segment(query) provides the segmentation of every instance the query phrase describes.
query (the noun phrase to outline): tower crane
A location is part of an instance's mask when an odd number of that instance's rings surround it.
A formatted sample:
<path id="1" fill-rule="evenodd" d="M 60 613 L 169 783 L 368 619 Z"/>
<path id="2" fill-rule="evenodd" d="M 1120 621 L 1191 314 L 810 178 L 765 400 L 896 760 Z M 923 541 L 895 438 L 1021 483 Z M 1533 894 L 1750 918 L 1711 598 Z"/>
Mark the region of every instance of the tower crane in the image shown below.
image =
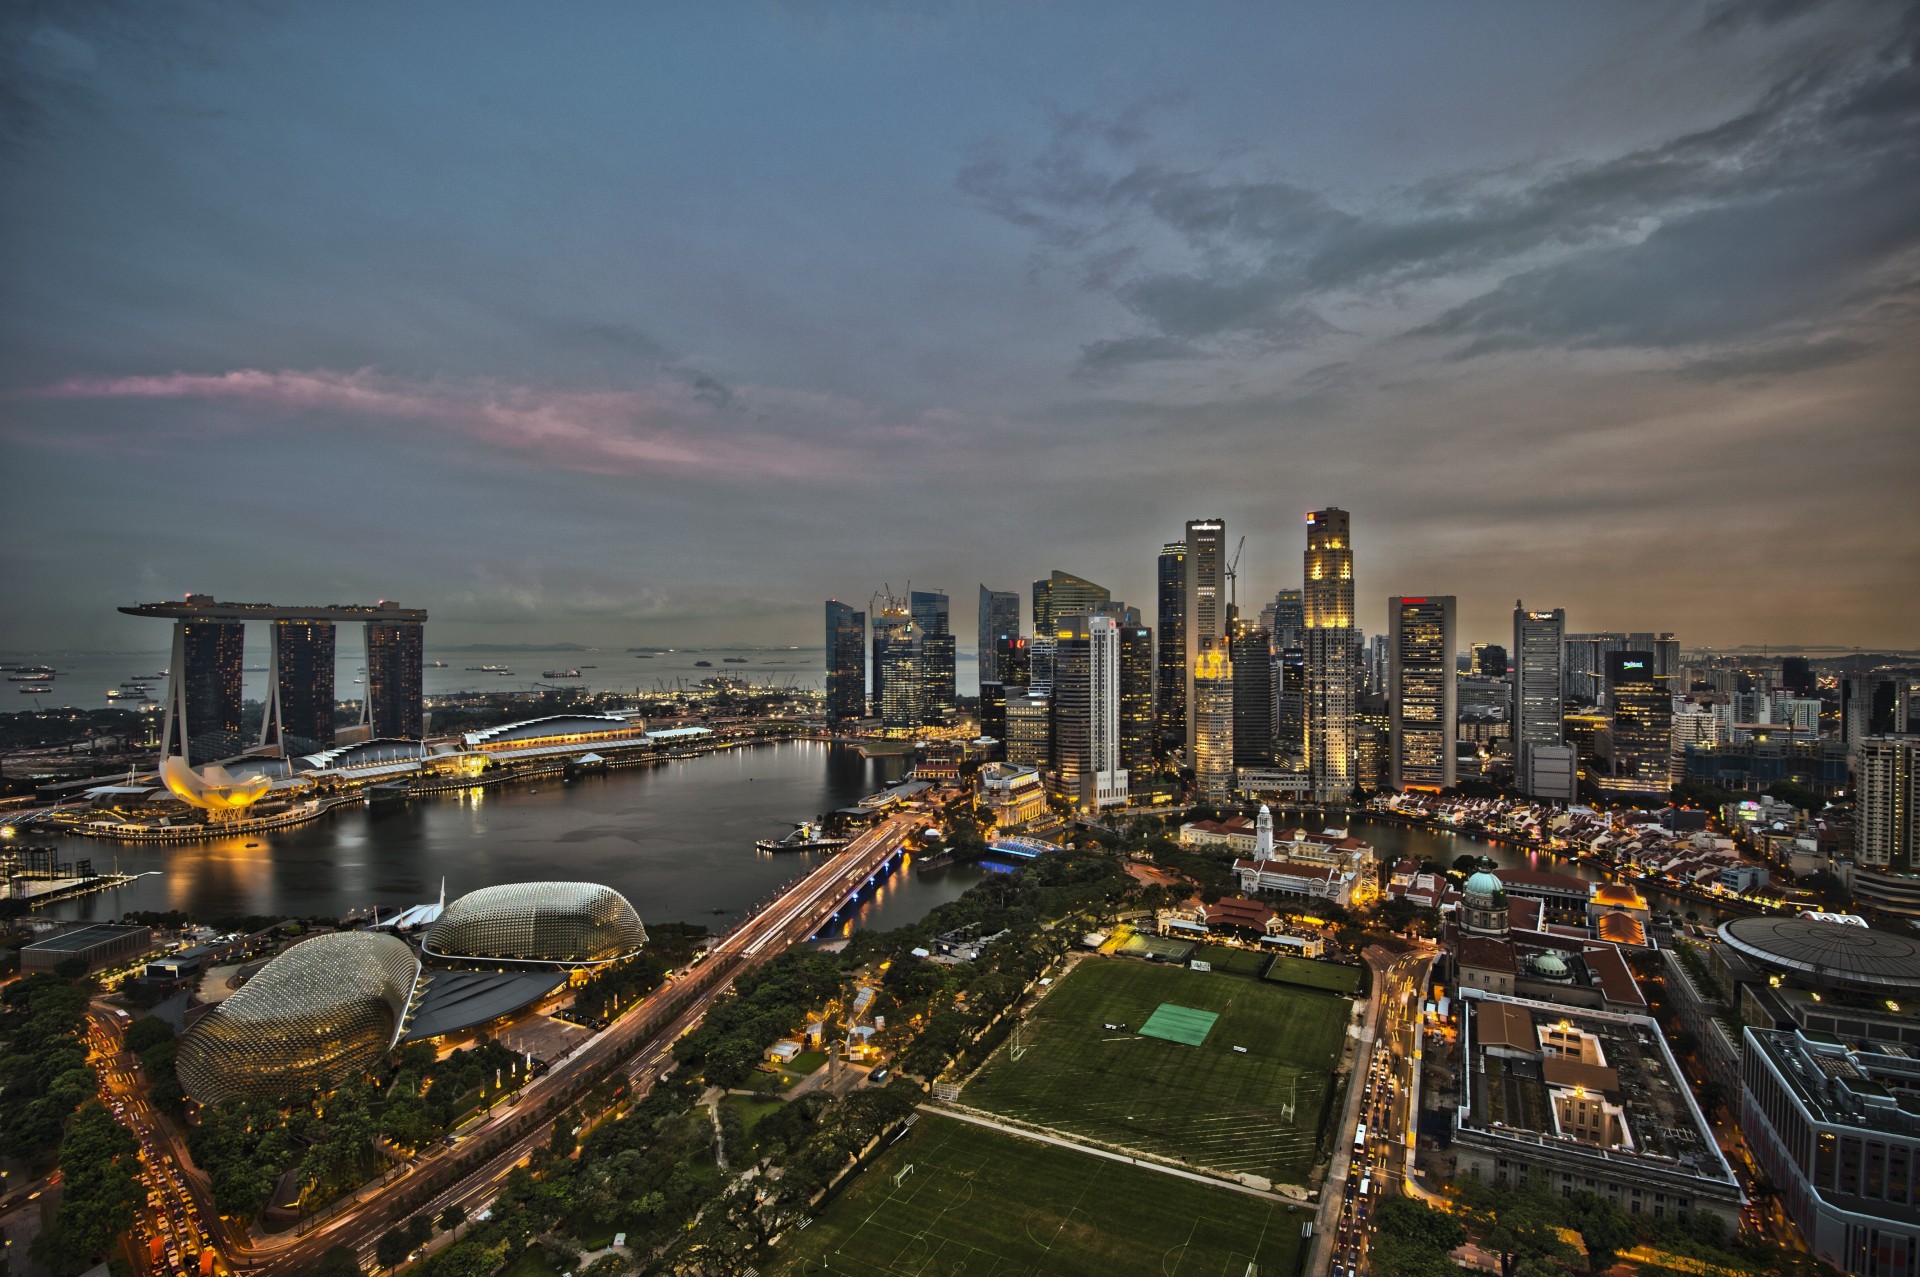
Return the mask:
<path id="1" fill-rule="evenodd" d="M 1232 614 L 1237 615 L 1237 583 L 1238 569 L 1246 538 L 1242 534 L 1231 559 L 1226 565 L 1224 574 L 1229 587 L 1229 604 Z"/>

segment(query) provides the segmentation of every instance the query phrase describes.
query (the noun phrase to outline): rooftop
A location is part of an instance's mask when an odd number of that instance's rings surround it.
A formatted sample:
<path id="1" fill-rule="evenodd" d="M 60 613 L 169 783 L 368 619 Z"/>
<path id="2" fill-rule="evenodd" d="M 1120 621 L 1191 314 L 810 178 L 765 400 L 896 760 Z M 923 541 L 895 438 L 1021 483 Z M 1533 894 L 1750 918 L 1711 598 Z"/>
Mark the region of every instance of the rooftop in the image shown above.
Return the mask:
<path id="1" fill-rule="evenodd" d="M 146 927 L 124 924 L 102 923 L 60 933 L 32 943 L 23 947 L 38 951 L 79 952 L 97 945 L 124 938 L 134 933 L 148 931 Z"/>
<path id="2" fill-rule="evenodd" d="M 205 595 L 189 595 L 183 600 L 141 604 L 118 608 L 121 612 L 129 615 L 205 621 L 267 621 L 272 620 L 363 621 L 401 621 L 424 622 L 429 618 L 425 609 L 405 608 L 385 599 L 375 604 L 289 606 L 255 603 L 218 602 Z"/>
<path id="3" fill-rule="evenodd" d="M 1821 982 L 1874 990 L 1905 990 L 1920 985 L 1920 939 L 1899 933 L 1834 922 L 1782 917 L 1739 918 L 1721 925 L 1718 932 L 1726 945 L 1769 968 L 1791 970 Z"/>
<path id="4" fill-rule="evenodd" d="M 1816 1120 L 1833 1124 L 1897 1132 L 1908 1135 L 1920 1134 L 1920 1054 L 1891 1044 L 1854 1042 L 1792 1030 L 1749 1029 L 1747 1038 L 1767 1059 Z"/>

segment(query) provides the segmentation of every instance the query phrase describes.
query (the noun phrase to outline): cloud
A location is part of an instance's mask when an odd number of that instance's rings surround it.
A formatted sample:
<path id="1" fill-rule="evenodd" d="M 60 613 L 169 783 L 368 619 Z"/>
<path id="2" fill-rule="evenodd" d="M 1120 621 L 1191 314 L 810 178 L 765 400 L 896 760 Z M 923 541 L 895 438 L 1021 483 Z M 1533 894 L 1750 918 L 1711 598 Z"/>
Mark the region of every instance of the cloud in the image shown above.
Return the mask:
<path id="1" fill-rule="evenodd" d="M 1825 338 L 1735 352 L 1691 360 L 1676 371 L 1679 376 L 1695 380 L 1720 381 L 1781 376 L 1845 365 L 1863 358 L 1876 348 L 1866 343 L 1844 338 Z"/>
<path id="2" fill-rule="evenodd" d="M 1774 81 L 1749 105 L 1710 127 L 1614 155 L 1489 172 L 1451 173 L 1344 207 L 1324 192 L 1265 172 L 1246 154 L 1175 166 L 1158 158 L 1141 112 L 1120 129 L 1056 112 L 1049 141 L 1024 164 L 999 151 L 982 151 L 958 175 L 958 187 L 982 209 L 1035 233 L 1041 266 L 1078 269 L 1084 287 L 1113 296 L 1147 331 L 1085 344 L 1080 367 L 1107 373 L 1183 350 L 1216 353 L 1307 346 L 1336 329 L 1321 316 L 1337 309 L 1382 315 L 1382 325 L 1459 338 L 1458 355 L 1533 345 L 1571 348 L 1767 340 L 1810 307 L 1837 307 L 1849 294 L 1896 288 L 1917 274 L 1907 255 L 1920 235 L 1920 184 L 1912 139 L 1920 133 L 1920 6 L 1889 20 L 1835 4 L 1826 40 L 1798 42 L 1774 64 Z M 1816 7 L 1773 0 L 1753 20 L 1768 27 Z"/>
<path id="3" fill-rule="evenodd" d="M 529 458 L 556 469 L 619 475 L 703 475 L 720 477 L 828 479 L 843 476 L 854 446 L 866 438 L 902 438 L 897 426 L 856 405 L 829 396 L 728 387 L 707 376 L 678 376 L 642 390 L 574 391 L 488 383 L 407 380 L 364 368 L 353 372 L 238 370 L 216 374 L 185 373 L 71 380 L 30 392 L 28 397 L 49 400 L 177 400 L 232 403 L 292 415 L 323 413 L 371 422 L 411 424 L 430 428 L 504 455 Z M 779 420 L 770 430 L 728 409 L 743 405 L 757 421 Z"/>

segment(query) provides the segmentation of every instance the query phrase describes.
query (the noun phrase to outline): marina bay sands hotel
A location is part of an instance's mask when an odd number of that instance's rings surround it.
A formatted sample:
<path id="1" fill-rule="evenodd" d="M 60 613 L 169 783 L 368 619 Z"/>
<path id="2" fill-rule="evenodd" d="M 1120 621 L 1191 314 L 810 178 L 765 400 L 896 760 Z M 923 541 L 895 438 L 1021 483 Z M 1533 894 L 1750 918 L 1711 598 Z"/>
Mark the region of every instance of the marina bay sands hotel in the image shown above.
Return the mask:
<path id="1" fill-rule="evenodd" d="M 219 733 L 231 738 L 241 731 L 245 622 L 270 623 L 267 707 L 258 744 L 285 746 L 290 737 L 330 748 L 335 742 L 335 626 L 341 622 L 365 625 L 366 663 L 363 721 L 373 738 L 420 739 L 423 735 L 423 632 L 428 613 L 383 600 L 377 604 L 295 607 L 215 601 L 211 596 L 194 594 L 179 602 L 140 604 L 118 609 L 129 615 L 172 619 L 174 630 L 161 753 L 189 755 L 190 740 Z"/>

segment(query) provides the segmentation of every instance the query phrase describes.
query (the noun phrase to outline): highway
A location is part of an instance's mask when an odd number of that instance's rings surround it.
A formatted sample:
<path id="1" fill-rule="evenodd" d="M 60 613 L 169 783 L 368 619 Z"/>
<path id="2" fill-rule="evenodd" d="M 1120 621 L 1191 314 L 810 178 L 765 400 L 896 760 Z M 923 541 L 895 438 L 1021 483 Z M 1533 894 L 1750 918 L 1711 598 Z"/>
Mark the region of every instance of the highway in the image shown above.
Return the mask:
<path id="1" fill-rule="evenodd" d="M 289 1277 L 309 1270 L 326 1248 L 341 1244 L 355 1251 L 370 1271 L 377 1239 L 398 1221 L 391 1214 L 397 1201 L 412 1200 L 430 1183 L 448 1182 L 406 1213 L 437 1215 L 456 1202 L 474 1218 L 492 1202 L 509 1173 L 551 1137 L 551 1119 L 610 1068 L 627 1075 L 636 1099 L 673 1066 L 672 1044 L 699 1024 L 708 1008 L 742 975 L 816 933 L 899 849 L 912 822 L 908 816 L 893 816 L 863 834 L 717 942 L 702 961 L 678 975 L 523 1088 L 511 1103 L 496 1107 L 483 1124 L 462 1135 L 454 1148 L 440 1145 L 416 1158 L 403 1172 L 361 1190 L 361 1199 L 307 1229 L 271 1238 L 252 1238 L 249 1247 L 224 1247 L 232 1266 L 275 1277 Z"/>

